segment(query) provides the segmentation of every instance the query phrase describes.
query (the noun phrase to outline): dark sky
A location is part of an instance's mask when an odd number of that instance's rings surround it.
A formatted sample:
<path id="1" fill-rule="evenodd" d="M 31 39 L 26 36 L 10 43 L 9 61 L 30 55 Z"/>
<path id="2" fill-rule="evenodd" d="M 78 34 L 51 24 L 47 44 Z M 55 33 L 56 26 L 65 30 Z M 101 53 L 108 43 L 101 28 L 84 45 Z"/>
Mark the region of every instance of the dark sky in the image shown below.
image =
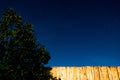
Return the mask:
<path id="1" fill-rule="evenodd" d="M 23 16 L 24 21 L 28 21 L 32 23 L 34 25 L 35 33 L 36 38 L 43 44 L 44 44 L 48 51 L 50 52 L 52 59 L 50 60 L 48 65 L 53 66 L 82 66 L 91 65 L 89 66 L 98 65 L 102 65 L 106 66 L 110 65 L 112 66 L 116 66 L 120 65 L 120 3 L 119 1 L 111 0 L 82 0 L 0 0 L 0 9 L 11 7 L 15 9 L 17 13 L 18 13 Z"/>

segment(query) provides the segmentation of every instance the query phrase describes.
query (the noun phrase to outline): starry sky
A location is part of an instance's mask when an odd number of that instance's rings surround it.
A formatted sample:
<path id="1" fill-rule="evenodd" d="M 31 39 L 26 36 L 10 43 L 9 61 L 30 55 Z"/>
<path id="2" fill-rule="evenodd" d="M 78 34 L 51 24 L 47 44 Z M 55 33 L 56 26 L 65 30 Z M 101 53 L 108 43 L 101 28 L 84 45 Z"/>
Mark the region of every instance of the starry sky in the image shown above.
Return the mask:
<path id="1" fill-rule="evenodd" d="M 120 1 L 114 0 L 0 0 L 0 10 L 4 9 L 5 8 L 10 8 L 8 7 L 15 9 L 16 12 L 22 16 L 23 20 L 24 21 L 28 21 L 34 25 L 35 36 L 39 41 L 39 42 L 43 44 L 49 52 L 51 56 L 51 60 L 48 63 L 49 66 L 99 66 L 116 66 L 120 65 Z M 1 12 L 0 15 L 1 17 Z"/>

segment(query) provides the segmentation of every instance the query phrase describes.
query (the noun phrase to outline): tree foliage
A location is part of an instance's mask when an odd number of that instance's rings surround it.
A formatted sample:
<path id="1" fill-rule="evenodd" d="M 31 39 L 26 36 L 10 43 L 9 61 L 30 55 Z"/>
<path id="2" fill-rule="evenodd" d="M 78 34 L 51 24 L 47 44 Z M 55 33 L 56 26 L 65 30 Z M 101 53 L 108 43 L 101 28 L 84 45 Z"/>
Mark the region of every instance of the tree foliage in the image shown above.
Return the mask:
<path id="1" fill-rule="evenodd" d="M 49 53 L 47 51 L 44 46 L 43 46 L 38 42 L 34 36 L 33 25 L 28 22 L 23 23 L 22 21 L 22 17 L 15 12 L 14 10 L 9 8 L 10 9 L 5 9 L 3 12 L 3 16 L 1 17 L 0 24 L 0 80 L 57 80 L 50 74 L 51 67 L 49 67 L 45 66 L 51 58 Z"/>

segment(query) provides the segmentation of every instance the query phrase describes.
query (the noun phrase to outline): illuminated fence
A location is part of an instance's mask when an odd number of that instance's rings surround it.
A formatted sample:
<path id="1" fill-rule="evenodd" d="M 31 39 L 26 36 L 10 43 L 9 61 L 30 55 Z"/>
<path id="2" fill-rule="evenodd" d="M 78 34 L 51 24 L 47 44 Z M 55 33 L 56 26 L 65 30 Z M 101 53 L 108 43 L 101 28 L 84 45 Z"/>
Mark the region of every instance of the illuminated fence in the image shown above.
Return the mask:
<path id="1" fill-rule="evenodd" d="M 120 66 L 112 67 L 114 66 L 86 66 L 84 67 L 52 67 L 51 73 L 52 73 L 54 77 L 61 78 L 61 80 L 120 80 Z"/>

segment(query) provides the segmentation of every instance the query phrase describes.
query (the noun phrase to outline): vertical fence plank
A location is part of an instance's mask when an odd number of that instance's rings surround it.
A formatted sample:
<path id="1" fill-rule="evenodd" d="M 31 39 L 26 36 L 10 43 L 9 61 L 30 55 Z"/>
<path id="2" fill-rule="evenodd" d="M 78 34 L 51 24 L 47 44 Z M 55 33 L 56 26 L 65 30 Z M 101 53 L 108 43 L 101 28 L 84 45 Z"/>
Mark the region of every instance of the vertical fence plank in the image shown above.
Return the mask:
<path id="1" fill-rule="evenodd" d="M 119 79 L 120 80 L 120 66 L 117 67 L 117 68 Z"/>
<path id="2" fill-rule="evenodd" d="M 100 80 L 100 78 L 99 67 L 95 67 L 97 66 L 93 67 L 94 73 L 94 80 Z"/>

